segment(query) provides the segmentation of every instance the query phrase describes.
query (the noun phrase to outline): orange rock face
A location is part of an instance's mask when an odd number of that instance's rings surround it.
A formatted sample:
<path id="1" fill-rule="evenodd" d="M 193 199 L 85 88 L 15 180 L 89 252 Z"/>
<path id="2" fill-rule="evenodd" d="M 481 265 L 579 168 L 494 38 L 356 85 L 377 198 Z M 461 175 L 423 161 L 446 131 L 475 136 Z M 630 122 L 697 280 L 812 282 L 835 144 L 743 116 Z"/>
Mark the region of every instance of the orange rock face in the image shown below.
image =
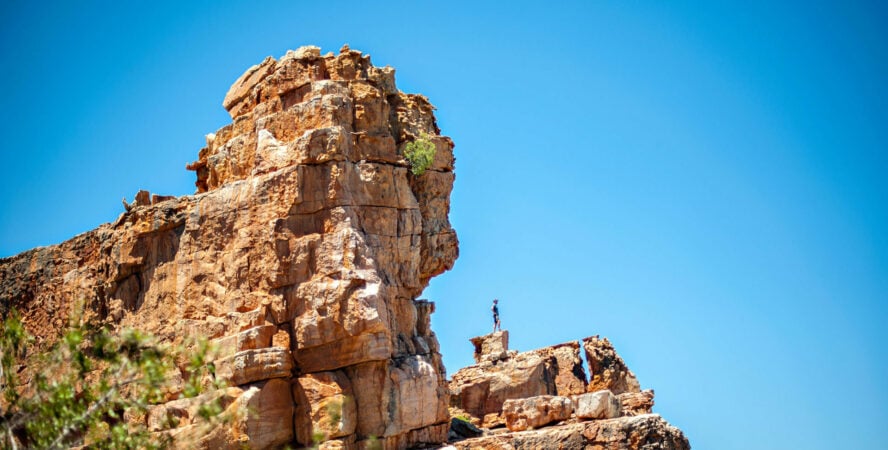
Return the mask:
<path id="1" fill-rule="evenodd" d="M 428 323 L 434 305 L 416 300 L 431 278 L 451 268 L 459 252 L 456 235 L 449 222 L 449 196 L 454 182 L 452 140 L 439 134 L 431 104 L 423 96 L 404 94 L 395 88 L 394 69 L 373 67 L 368 56 L 345 48 L 337 55 L 321 55 L 317 47 L 305 47 L 250 68 L 232 87 L 223 101 L 234 122 L 209 135 L 198 159 L 187 167 L 197 174 L 197 194 L 175 198 L 137 199 L 119 219 L 58 245 L 39 248 L 0 261 L 0 294 L 4 307 L 22 310 L 28 330 L 44 342 L 54 339 L 76 301 L 83 301 L 89 320 L 143 329 L 173 343 L 194 335 L 215 339 L 221 349 L 217 375 L 229 381 L 230 406 L 248 405 L 259 414 L 212 435 L 203 445 L 215 448 L 263 448 L 286 444 L 303 445 L 316 430 L 327 434 L 343 447 L 358 446 L 372 437 L 391 449 L 445 441 L 449 420 L 447 387 L 436 338 Z M 412 175 L 399 149 L 424 132 L 438 148 L 432 167 L 421 176 Z M 324 416 L 324 406 L 333 401 L 345 405 L 339 422 Z"/>
<path id="2" fill-rule="evenodd" d="M 592 378 L 588 383 L 580 354 L 580 344 L 574 341 L 520 353 L 508 349 L 508 331 L 502 331 L 470 339 L 475 348 L 475 364 L 458 370 L 450 380 L 452 413 L 456 418 L 451 433 L 453 449 L 529 449 L 554 448 L 687 450 L 691 447 L 683 433 L 652 412 L 654 390 L 641 390 L 637 380 L 607 339 L 594 336 L 582 340 Z M 461 418 L 484 428 L 508 427 L 508 431 L 485 431 L 482 436 L 468 431 Z"/>
<path id="3" fill-rule="evenodd" d="M 510 431 L 521 431 L 531 428 L 538 428 L 547 424 L 569 419 L 573 411 L 573 404 L 571 399 L 567 397 L 546 395 L 526 398 L 506 400 L 503 405 L 503 415 L 507 426 Z"/>
<path id="4" fill-rule="evenodd" d="M 544 395 L 570 396 L 583 393 L 586 388 L 586 377 L 579 354 L 579 343 L 570 342 L 526 352 L 518 353 L 508 349 L 508 330 L 470 339 L 476 349 L 475 358 L 478 363 L 458 370 L 451 378 L 450 387 L 452 393 L 451 406 L 461 409 L 479 420 L 484 427 L 492 427 L 506 423 L 502 414 L 505 402 L 511 399 L 521 399 Z"/>
<path id="5" fill-rule="evenodd" d="M 689 450 L 691 446 L 681 430 L 671 425 L 655 413 L 630 417 L 624 417 L 606 420 L 600 420 L 546 427 L 535 430 L 495 434 L 491 436 L 468 439 L 454 443 L 453 447 L 459 450 L 501 450 L 544 449 L 641 450 Z"/>
<path id="6" fill-rule="evenodd" d="M 587 388 L 589 392 L 604 390 L 609 390 L 617 395 L 625 393 L 641 393 L 640 385 L 634 373 L 628 368 L 623 360 L 617 353 L 608 339 L 597 336 L 583 338 L 583 345 L 590 370 L 590 381 Z"/>

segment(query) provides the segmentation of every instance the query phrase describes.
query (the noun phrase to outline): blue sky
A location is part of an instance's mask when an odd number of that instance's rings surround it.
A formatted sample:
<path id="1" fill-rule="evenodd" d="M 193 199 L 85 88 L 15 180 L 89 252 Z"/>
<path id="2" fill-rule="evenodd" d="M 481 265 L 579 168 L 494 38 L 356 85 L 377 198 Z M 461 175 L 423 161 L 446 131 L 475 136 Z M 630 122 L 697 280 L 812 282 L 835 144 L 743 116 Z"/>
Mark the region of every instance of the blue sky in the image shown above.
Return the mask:
<path id="1" fill-rule="evenodd" d="M 525 350 L 597 334 L 609 336 L 646 388 L 656 389 L 656 410 L 687 433 L 695 449 L 882 448 L 888 419 L 888 331 L 888 175 L 888 34 L 886 10 L 876 2 L 725 2 L 718 5 L 683 2 L 358 2 L 10 2 L 0 5 L 2 175 L 0 179 L 0 256 L 55 243 L 114 219 L 123 210 L 119 199 L 140 190 L 179 195 L 193 192 L 193 173 L 183 170 L 203 144 L 203 136 L 230 122 L 220 102 L 231 83 L 250 65 L 308 43 L 333 52 L 344 43 L 371 54 L 375 64 L 395 66 L 400 90 L 426 94 L 438 108 L 439 127 L 456 142 L 457 176 L 450 215 L 461 241 L 461 255 L 454 270 L 434 280 L 424 295 L 438 303 L 434 323 L 450 373 L 472 361 L 469 337 L 490 331 L 489 300 L 500 297 L 503 326 L 511 331 L 513 348 Z"/>

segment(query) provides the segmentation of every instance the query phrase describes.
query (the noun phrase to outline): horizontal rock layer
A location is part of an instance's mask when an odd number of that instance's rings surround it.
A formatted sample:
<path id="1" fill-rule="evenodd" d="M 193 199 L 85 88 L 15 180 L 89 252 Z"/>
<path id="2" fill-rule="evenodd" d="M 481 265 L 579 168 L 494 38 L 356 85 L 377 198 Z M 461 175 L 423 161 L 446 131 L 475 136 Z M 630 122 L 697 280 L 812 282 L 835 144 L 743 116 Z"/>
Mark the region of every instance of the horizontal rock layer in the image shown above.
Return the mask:
<path id="1" fill-rule="evenodd" d="M 657 414 L 649 414 L 632 417 L 593 421 L 543 428 L 538 430 L 504 433 L 486 437 L 468 439 L 453 443 L 453 447 L 460 450 L 504 450 L 559 449 L 620 450 L 687 450 L 691 448 L 687 439 L 679 429 L 670 425 Z"/>

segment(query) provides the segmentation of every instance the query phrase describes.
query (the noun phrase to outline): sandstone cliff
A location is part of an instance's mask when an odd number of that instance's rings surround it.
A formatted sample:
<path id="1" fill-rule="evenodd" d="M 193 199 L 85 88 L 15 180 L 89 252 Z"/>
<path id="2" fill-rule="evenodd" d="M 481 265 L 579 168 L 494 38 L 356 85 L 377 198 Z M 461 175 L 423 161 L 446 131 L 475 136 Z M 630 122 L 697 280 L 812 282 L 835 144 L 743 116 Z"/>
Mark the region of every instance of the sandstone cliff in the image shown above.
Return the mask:
<path id="1" fill-rule="evenodd" d="M 303 47 L 278 59 L 268 58 L 239 77 L 223 100 L 233 122 L 207 137 L 207 145 L 187 168 L 196 172 L 197 194 L 174 198 L 139 194 L 116 221 L 53 246 L 37 248 L 0 261 L 0 295 L 3 312 L 14 306 L 22 312 L 28 329 L 44 343 L 55 338 L 76 301 L 84 301 L 88 319 L 118 326 L 138 327 L 174 343 L 196 334 L 216 340 L 222 350 L 215 374 L 233 386 L 224 393 L 231 408 L 246 406 L 256 411 L 230 427 L 216 430 L 201 443 L 206 448 L 273 448 L 284 444 L 309 445 L 314 431 L 327 431 L 330 447 L 362 447 L 371 436 L 390 449 L 445 442 L 449 425 L 448 392 L 436 338 L 428 323 L 434 304 L 416 300 L 431 278 L 452 267 L 458 252 L 456 235 L 448 220 L 449 197 L 454 179 L 452 141 L 440 134 L 428 99 L 396 90 L 393 69 L 373 67 L 368 56 L 344 47 L 338 55 L 321 55 L 317 47 Z M 421 176 L 412 175 L 399 149 L 425 132 L 438 149 L 432 167 Z M 187 407 L 173 390 L 162 408 L 180 408 L 185 419 L 174 434 L 188 433 Z M 342 417 L 329 417 L 326 403 L 341 402 Z"/>

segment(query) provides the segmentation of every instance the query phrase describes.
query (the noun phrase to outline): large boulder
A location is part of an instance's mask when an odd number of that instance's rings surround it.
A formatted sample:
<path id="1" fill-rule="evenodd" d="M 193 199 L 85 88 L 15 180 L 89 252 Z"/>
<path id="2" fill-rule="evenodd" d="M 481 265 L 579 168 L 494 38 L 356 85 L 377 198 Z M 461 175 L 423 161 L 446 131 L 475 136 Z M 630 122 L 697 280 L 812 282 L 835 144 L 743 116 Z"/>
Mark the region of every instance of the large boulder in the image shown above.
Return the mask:
<path id="1" fill-rule="evenodd" d="M 483 430 L 474 425 L 470 422 L 462 418 L 452 417 L 449 435 L 449 440 L 453 441 L 468 438 L 477 437 L 483 435 Z"/>
<path id="2" fill-rule="evenodd" d="M 575 396 L 573 399 L 575 404 L 575 413 L 578 419 L 611 419 L 621 416 L 621 402 L 608 390 L 604 390 L 591 393 L 587 393 Z"/>
<path id="3" fill-rule="evenodd" d="M 562 396 L 570 396 L 586 392 L 587 380 L 577 341 L 564 343 L 542 348 L 534 351 L 545 359 L 549 366 L 547 372 L 554 375 L 553 380 L 555 390 L 554 394 Z"/>
<path id="4" fill-rule="evenodd" d="M 531 428 L 537 428 L 551 423 L 569 419 L 573 411 L 573 403 L 569 397 L 543 395 L 520 399 L 511 399 L 504 402 L 503 407 L 503 415 L 507 426 L 510 431 L 521 431 Z"/>

